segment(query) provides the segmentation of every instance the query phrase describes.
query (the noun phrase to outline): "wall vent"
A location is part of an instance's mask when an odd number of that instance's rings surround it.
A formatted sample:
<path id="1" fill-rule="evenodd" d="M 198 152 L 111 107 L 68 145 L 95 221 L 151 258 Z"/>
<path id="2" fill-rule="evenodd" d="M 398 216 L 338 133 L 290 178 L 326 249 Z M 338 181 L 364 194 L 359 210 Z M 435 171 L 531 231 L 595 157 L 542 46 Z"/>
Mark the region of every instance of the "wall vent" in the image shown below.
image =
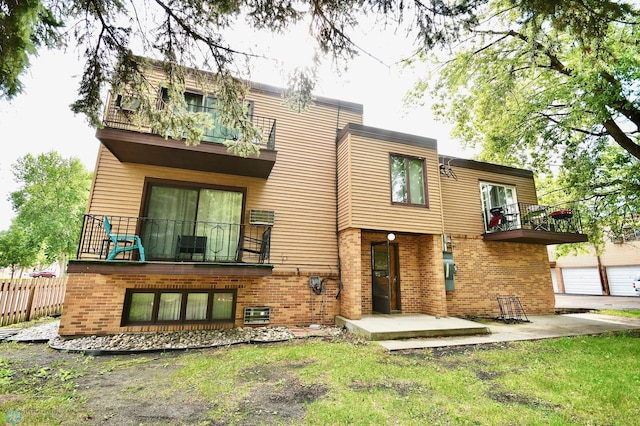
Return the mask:
<path id="1" fill-rule="evenodd" d="M 249 222 L 253 225 L 273 225 L 275 220 L 275 211 L 271 210 L 260 210 L 250 209 L 250 218 Z"/>
<path id="2" fill-rule="evenodd" d="M 244 324 L 268 324 L 270 321 L 270 307 L 244 307 Z"/>

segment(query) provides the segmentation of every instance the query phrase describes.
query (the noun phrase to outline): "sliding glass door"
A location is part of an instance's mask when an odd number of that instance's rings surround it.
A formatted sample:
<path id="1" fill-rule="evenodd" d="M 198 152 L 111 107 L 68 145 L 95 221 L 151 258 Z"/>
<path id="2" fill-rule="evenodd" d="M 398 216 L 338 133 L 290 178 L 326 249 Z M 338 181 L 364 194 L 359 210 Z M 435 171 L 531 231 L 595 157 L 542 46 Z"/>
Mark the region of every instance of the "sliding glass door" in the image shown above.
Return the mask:
<path id="1" fill-rule="evenodd" d="M 143 243 L 149 259 L 179 259 L 182 253 L 179 249 L 179 240 L 186 241 L 186 237 L 197 237 L 201 246 L 198 250 L 184 250 L 192 257 L 197 254 L 199 260 L 227 262 L 235 261 L 238 243 L 240 235 L 244 192 L 216 189 L 175 187 L 163 185 L 150 185 L 146 208 Z"/>
<path id="2" fill-rule="evenodd" d="M 206 254 L 207 259 L 213 259 L 219 261 L 235 261 L 241 231 L 240 226 L 242 214 L 242 204 L 243 194 L 239 192 L 234 192 L 214 190 L 201 190 L 197 213 L 198 224 L 195 235 L 207 237 L 208 244 Z"/>

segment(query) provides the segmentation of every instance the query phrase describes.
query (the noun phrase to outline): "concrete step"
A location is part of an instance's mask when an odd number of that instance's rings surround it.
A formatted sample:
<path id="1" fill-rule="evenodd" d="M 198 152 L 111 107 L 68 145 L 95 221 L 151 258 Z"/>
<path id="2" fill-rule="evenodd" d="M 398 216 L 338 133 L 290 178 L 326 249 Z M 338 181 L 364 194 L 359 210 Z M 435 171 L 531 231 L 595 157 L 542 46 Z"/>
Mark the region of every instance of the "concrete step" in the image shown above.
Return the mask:
<path id="1" fill-rule="evenodd" d="M 342 327 L 371 341 L 404 339 L 424 337 L 441 337 L 486 334 L 490 333 L 489 328 L 482 324 L 458 318 L 448 317 L 439 317 L 424 315 L 382 314 L 366 315 L 361 320 L 353 320 L 340 316 L 336 316 L 336 325 Z"/>

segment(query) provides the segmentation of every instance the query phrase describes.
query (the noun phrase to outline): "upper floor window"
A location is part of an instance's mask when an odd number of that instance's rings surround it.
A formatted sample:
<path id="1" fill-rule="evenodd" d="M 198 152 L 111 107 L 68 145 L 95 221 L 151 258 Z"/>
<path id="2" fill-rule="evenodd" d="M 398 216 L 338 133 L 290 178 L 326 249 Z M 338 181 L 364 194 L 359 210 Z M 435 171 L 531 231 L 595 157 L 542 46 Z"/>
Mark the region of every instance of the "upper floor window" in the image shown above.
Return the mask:
<path id="1" fill-rule="evenodd" d="M 484 182 L 480 182 L 483 206 L 485 211 L 489 211 L 493 208 L 502 207 L 507 208 L 516 204 L 517 203 L 516 188 L 513 186 Z"/>
<path id="2" fill-rule="evenodd" d="M 516 189 L 514 186 L 484 182 L 480 182 L 481 195 L 485 222 L 485 230 L 493 230 L 504 229 L 506 223 L 509 230 L 519 226 L 519 210 L 517 202 Z"/>
<path id="3" fill-rule="evenodd" d="M 222 142 L 226 140 L 236 140 L 239 136 L 239 131 L 225 126 L 221 123 L 220 116 L 220 111 L 219 100 L 212 96 L 205 96 L 197 93 L 185 92 L 184 96 L 187 106 L 188 111 L 193 112 L 205 112 L 209 115 L 214 125 L 212 127 L 204 129 L 203 140 L 211 142 Z M 247 116 L 251 121 L 253 104 L 250 101 L 247 106 Z M 161 95 L 164 102 L 168 102 L 168 92 L 166 88 L 162 88 Z"/>
<path id="4" fill-rule="evenodd" d="M 392 202 L 395 203 L 424 206 L 428 206 L 425 166 L 425 159 L 392 154 L 390 158 L 391 182 Z"/>

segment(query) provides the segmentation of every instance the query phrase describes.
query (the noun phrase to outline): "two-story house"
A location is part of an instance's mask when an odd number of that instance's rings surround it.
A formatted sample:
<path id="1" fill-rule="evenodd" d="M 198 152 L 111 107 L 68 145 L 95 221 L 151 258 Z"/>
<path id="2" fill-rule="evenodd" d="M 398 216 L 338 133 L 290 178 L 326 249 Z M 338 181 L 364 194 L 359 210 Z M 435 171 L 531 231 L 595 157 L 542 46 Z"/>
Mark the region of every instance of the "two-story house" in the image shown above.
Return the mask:
<path id="1" fill-rule="evenodd" d="M 552 313 L 555 307 L 546 244 L 583 241 L 577 210 L 538 206 L 533 176 L 529 171 L 455 158 L 441 158 L 434 139 L 363 126 L 363 105 L 319 97 L 306 113 L 291 112 L 283 105 L 281 89 L 251 83 L 249 117 L 262 132 L 260 156 L 239 157 L 220 144 L 234 132 L 221 126 L 207 130 L 200 145 L 186 146 L 183 142 L 167 139 L 130 121 L 135 105 L 113 92 L 107 103 L 103 127 L 95 134 L 101 142 L 77 259 L 69 263 L 65 303 L 59 331 L 62 336 L 144 331 L 224 328 L 255 324 L 290 325 L 333 324 L 337 314 L 353 320 L 372 313 L 419 313 L 443 316 L 498 316 L 497 295 L 517 295 L 528 313 Z M 201 94 L 192 83 L 184 97 L 194 109 L 215 114 L 215 100 Z M 158 98 L 162 99 L 163 89 L 158 76 Z"/>

